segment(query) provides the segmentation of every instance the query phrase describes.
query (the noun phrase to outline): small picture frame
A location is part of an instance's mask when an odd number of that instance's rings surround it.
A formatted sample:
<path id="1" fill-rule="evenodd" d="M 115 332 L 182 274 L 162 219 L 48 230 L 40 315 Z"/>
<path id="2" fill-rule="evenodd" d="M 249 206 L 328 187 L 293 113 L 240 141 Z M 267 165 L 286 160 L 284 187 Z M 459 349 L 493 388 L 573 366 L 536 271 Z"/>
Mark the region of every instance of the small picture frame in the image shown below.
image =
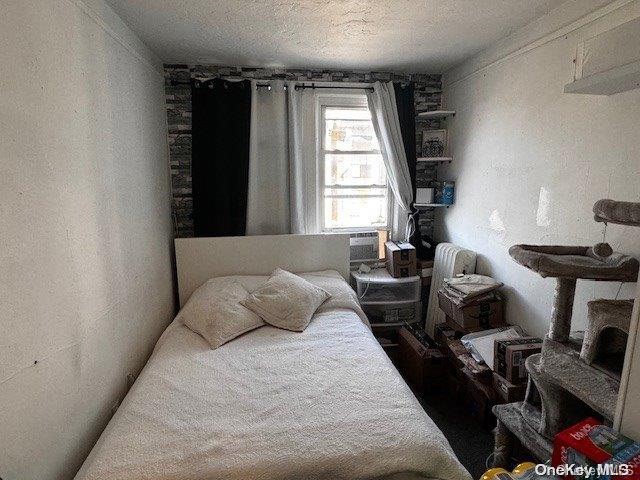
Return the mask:
<path id="1" fill-rule="evenodd" d="M 437 130 L 424 130 L 422 134 L 422 156 L 426 158 L 442 157 L 446 156 L 447 148 L 447 129 L 439 129 Z"/>

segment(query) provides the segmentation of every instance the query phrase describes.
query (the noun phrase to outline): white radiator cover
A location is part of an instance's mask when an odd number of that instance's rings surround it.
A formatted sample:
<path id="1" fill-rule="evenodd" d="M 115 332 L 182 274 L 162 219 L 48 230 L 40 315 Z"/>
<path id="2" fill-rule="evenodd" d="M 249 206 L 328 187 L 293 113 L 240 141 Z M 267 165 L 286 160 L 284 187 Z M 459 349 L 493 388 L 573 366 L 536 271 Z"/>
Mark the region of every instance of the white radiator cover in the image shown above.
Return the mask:
<path id="1" fill-rule="evenodd" d="M 475 273 L 476 261 L 476 253 L 470 250 L 455 245 L 451 243 L 439 243 L 436 248 L 429 298 L 425 327 L 426 332 L 433 337 L 435 325 L 445 321 L 444 313 L 439 309 L 437 294 L 438 290 L 442 287 L 444 279 L 452 277 L 458 274 L 467 273 Z"/>

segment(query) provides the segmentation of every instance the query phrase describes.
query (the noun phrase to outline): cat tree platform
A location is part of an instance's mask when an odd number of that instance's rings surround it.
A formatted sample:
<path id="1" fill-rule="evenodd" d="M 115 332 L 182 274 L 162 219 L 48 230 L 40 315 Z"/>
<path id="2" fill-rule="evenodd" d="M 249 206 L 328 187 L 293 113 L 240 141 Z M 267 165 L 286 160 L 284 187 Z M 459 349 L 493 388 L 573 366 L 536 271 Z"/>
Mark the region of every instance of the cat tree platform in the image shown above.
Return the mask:
<path id="1" fill-rule="evenodd" d="M 610 223 L 633 226 L 640 226 L 640 203 L 634 202 L 622 202 L 609 199 L 604 199 L 595 202 L 593 209 L 595 221 L 599 222 Z"/>
<path id="2" fill-rule="evenodd" d="M 602 370 L 606 373 L 619 379 L 621 372 L 614 368 L 615 364 L 620 364 L 624 354 L 631 321 L 634 300 L 616 300 L 600 299 L 588 302 L 588 326 L 586 330 L 580 354 L 581 359 L 586 363 Z"/>
<path id="3" fill-rule="evenodd" d="M 541 367 L 549 379 L 583 402 L 606 419 L 612 421 L 615 415 L 619 386 L 619 381 L 606 373 L 587 364 L 580 357 L 580 342 L 573 338 L 569 342 L 561 343 L 545 337 L 541 357 Z"/>
<path id="4" fill-rule="evenodd" d="M 632 257 L 618 253 L 614 253 L 608 244 L 601 243 L 592 247 L 517 245 L 511 247 L 508 252 L 514 260 L 523 266 L 537 273 L 544 278 L 551 277 L 557 281 L 549 333 L 549 338 L 562 343 L 569 340 L 572 313 L 577 279 L 605 281 L 636 282 L 638 274 L 639 264 L 638 260 Z"/>
<path id="5" fill-rule="evenodd" d="M 552 442 L 540 435 L 525 419 L 522 414 L 522 402 L 498 405 L 493 407 L 493 412 L 497 419 L 497 425 L 494 432 L 495 438 L 494 456 L 493 461 L 494 466 L 505 466 L 509 464 L 510 459 L 513 446 L 512 436 L 516 437 L 524 447 L 528 449 L 539 461 L 545 461 L 549 459 L 552 453 L 553 447 Z"/>
<path id="6" fill-rule="evenodd" d="M 526 395 L 521 410 L 522 416 L 537 433 L 550 440 L 554 438 L 556 434 L 588 416 L 592 416 L 593 412 L 581 399 L 565 388 L 565 382 L 542 367 L 542 354 L 536 354 L 527 358 L 525 365 L 528 375 L 528 382 Z"/>
<path id="7" fill-rule="evenodd" d="M 544 278 L 551 277 L 562 279 L 583 279 L 607 281 L 620 281 L 631 282 L 636 280 L 639 266 L 638 260 L 632 257 L 618 253 L 614 253 L 609 245 L 601 243 L 593 247 L 571 246 L 514 245 L 509 249 L 509 253 L 514 260 L 523 266 L 534 271 Z"/>
<path id="8" fill-rule="evenodd" d="M 584 363 L 579 357 L 580 341 L 574 338 L 565 345 L 545 338 L 543 354 L 531 355 L 525 362 L 529 377 L 525 401 L 493 406 L 493 412 L 497 419 L 497 424 L 494 432 L 495 440 L 493 466 L 507 466 L 511 457 L 514 437 L 538 459 L 543 462 L 549 459 L 553 448 L 552 441 L 555 434 L 585 417 L 593 414 L 589 409 L 603 416 L 606 423 L 611 423 L 615 411 L 619 382 L 604 373 Z M 547 357 L 548 363 L 543 365 L 543 356 Z"/>

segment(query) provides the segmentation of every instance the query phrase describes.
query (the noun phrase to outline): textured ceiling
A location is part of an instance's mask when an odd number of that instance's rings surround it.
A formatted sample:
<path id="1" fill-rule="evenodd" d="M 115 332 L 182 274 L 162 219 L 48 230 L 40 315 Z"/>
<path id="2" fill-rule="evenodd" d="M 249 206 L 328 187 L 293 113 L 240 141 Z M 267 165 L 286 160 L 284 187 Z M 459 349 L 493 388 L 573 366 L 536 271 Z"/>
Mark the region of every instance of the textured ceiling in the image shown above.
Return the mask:
<path id="1" fill-rule="evenodd" d="M 227 65 L 390 70 L 410 72 L 441 72 L 467 58 L 480 50 L 561 4 L 563 0 L 106 0 L 124 20 L 165 62 L 222 64 Z"/>

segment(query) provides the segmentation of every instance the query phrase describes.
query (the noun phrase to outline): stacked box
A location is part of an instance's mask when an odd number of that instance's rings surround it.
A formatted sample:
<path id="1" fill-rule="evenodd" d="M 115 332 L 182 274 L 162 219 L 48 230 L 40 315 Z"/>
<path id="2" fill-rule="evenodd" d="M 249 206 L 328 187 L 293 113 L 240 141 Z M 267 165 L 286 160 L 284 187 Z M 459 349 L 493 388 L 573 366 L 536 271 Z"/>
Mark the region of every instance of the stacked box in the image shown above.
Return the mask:
<path id="1" fill-rule="evenodd" d="M 398 341 L 399 346 L 398 357 L 399 366 L 407 381 L 420 393 L 425 393 L 437 383 L 441 383 L 443 377 L 445 372 L 445 357 L 438 349 L 433 347 L 425 336 L 421 336 L 407 328 L 403 327 L 399 332 Z"/>
<path id="2" fill-rule="evenodd" d="M 407 242 L 397 242 L 389 241 L 385 243 L 386 267 L 390 275 L 395 278 L 411 277 L 417 275 L 417 259 L 415 247 Z"/>
<path id="3" fill-rule="evenodd" d="M 423 260 L 418 262 L 418 268 L 419 272 L 418 273 L 422 280 L 422 287 L 426 288 L 430 287 L 433 273 L 434 260 L 425 261 Z"/>
<path id="4" fill-rule="evenodd" d="M 503 317 L 502 300 L 495 292 L 485 295 L 479 297 L 474 301 L 462 306 L 457 304 L 454 298 L 444 289 L 438 290 L 438 300 L 440 309 L 444 312 L 450 326 L 456 330 L 466 333 L 470 333 L 486 329 L 504 326 L 505 324 Z"/>
<path id="5" fill-rule="evenodd" d="M 464 376 L 466 388 L 466 394 L 465 403 L 471 416 L 480 423 L 486 426 L 495 426 L 495 418 L 492 413 L 492 408 L 496 403 L 496 397 L 491 385 L 484 382 L 476 375 L 471 372 L 468 368 L 464 367 L 461 370 Z"/>
<path id="6" fill-rule="evenodd" d="M 494 371 L 509 382 L 516 384 L 524 381 L 527 377 L 527 372 L 525 366 L 525 361 L 529 356 L 541 352 L 542 346 L 542 339 L 535 337 L 521 337 L 521 338 L 506 340 L 496 340 L 494 350 Z"/>
<path id="7" fill-rule="evenodd" d="M 458 339 L 463 335 L 461 333 L 457 332 L 453 329 L 446 323 L 442 323 L 434 325 L 434 340 L 439 346 L 444 347 L 451 341 Z"/>
<path id="8" fill-rule="evenodd" d="M 495 372 L 493 372 L 493 387 L 503 403 L 511 403 L 524 400 L 526 389 L 526 383 L 522 382 L 515 384 L 510 382 Z"/>

